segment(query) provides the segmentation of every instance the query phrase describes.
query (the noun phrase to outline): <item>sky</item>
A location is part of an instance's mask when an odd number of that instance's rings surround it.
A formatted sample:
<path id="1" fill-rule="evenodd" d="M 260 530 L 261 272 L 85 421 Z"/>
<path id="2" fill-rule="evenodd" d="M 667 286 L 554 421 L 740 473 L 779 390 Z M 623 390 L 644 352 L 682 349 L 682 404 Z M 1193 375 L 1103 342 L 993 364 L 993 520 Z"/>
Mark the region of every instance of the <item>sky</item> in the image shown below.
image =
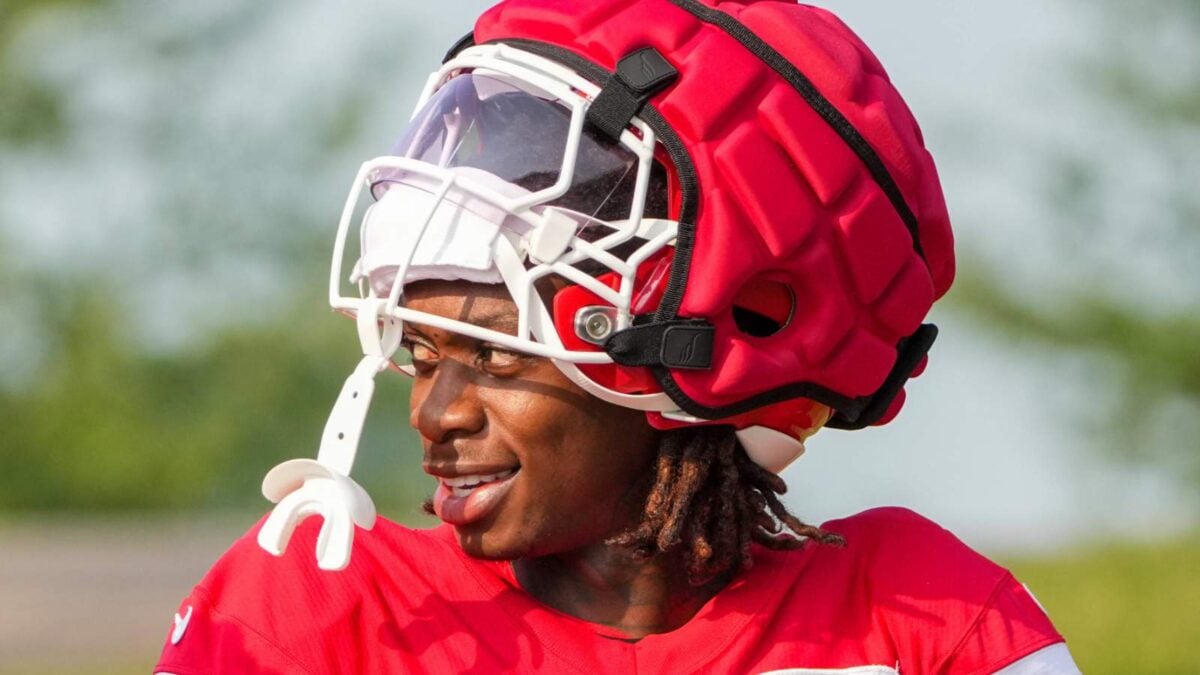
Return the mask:
<path id="1" fill-rule="evenodd" d="M 1052 548 L 1112 536 L 1160 536 L 1191 525 L 1195 495 L 1163 473 L 1101 463 L 1082 446 L 1071 407 L 1089 397 L 1084 377 L 1071 377 L 1090 365 L 1077 358 L 1046 353 L 1034 345 L 1007 344 L 937 307 L 933 319 L 942 328 L 926 374 L 910 383 L 907 407 L 891 426 L 858 434 L 824 432 L 809 442 L 809 453 L 786 474 L 794 490 L 793 505 L 819 519 L 882 504 L 904 504 L 930 516 L 975 545 L 993 549 Z M 1048 256 L 1056 217 L 1041 200 L 1045 152 L 1060 148 L 1085 148 L 1100 135 L 1117 145 L 1133 145 L 1133 135 L 1088 101 L 1077 81 L 1078 59 L 1088 48 L 1088 22 L 1096 19 L 1078 2 L 969 3 L 933 0 L 896 3 L 847 1 L 826 3 L 873 47 L 921 122 L 942 177 L 960 250 L 976 251 L 1024 273 L 1006 275 L 1015 282 L 1043 283 L 1079 273 L 1068 262 Z M 1172 275 L 1149 276 L 1139 280 L 1153 288 L 1160 302 L 1185 302 Z M 1150 161 L 1134 147 L 1106 162 Z"/>
<path id="2" fill-rule="evenodd" d="M 148 212 L 169 220 L 173 209 L 195 208 L 210 216 L 215 229 L 194 235 L 231 238 L 222 258 L 130 291 L 146 306 L 182 298 L 193 321 L 184 330 L 168 315 L 145 312 L 145 339 L 152 344 L 182 344 L 201 327 L 244 318 L 241 306 L 269 306 L 275 273 L 259 252 L 281 244 L 238 225 L 264 217 L 251 200 L 222 200 L 222 195 L 260 194 L 262 205 L 292 200 L 298 209 L 325 209 L 331 228 L 357 163 L 385 150 L 400 131 L 427 74 L 488 2 L 237 3 L 225 0 L 211 3 L 122 3 L 125 10 L 95 26 L 85 17 L 53 14 L 26 36 L 24 46 L 38 73 L 73 90 L 71 113 L 83 130 L 66 157 L 4 157 L 22 168 L 0 172 L 0 204 L 7 222 L 37 222 L 38 226 L 3 233 L 22 264 L 83 271 L 90 266 L 170 267 L 172 245 L 159 230 L 139 226 Z M 1069 415 L 1070 404 L 1088 398 L 1085 379 L 1065 376 L 1089 367 L 1082 361 L 1000 341 L 942 308 L 932 318 L 942 328 L 927 373 L 910 384 L 908 403 L 898 420 L 884 428 L 857 432 L 823 431 L 809 442 L 809 453 L 784 474 L 791 488 L 789 503 L 803 518 L 817 522 L 880 505 L 905 505 L 931 517 L 983 550 L 1049 548 L 1110 536 L 1162 536 L 1191 525 L 1195 495 L 1159 473 L 1101 464 L 1081 444 Z M 1085 146 L 1102 134 L 1124 162 L 1152 165 L 1105 112 L 1087 104 L 1075 78 L 1074 59 L 1089 48 L 1082 0 L 971 3 L 934 0 L 891 2 L 844 0 L 826 3 L 872 46 L 915 112 L 941 172 L 960 248 L 1013 266 L 1013 284 L 1030 284 L 1072 275 L 1072 262 L 1048 258 L 1055 216 L 1044 203 L 1045 152 Z M 309 143 L 280 143 L 274 128 L 320 128 L 339 134 L 341 109 L 333 103 L 359 96 L 367 107 L 354 129 L 358 139 L 342 156 L 315 156 Z M 230 45 L 187 61 L 188 37 L 219 30 Z M 163 165 L 185 172 L 187 189 L 165 197 L 155 191 Z M 1183 287 L 1152 275 L 1142 279 L 1168 304 Z M 9 343 L 36 352 L 35 339 L 14 328 Z M 228 140 L 228 149 L 214 154 L 206 146 L 214 137 Z M 144 58 L 149 41 L 163 52 L 161 60 Z M 210 287 L 195 282 L 206 275 L 227 280 Z M 143 41 L 126 40 L 127 29 L 135 25 Z M 206 128 L 207 134 L 177 133 L 190 125 Z M 358 348 L 347 323 L 347 353 Z M 64 32 L 80 39 L 56 41 Z"/>

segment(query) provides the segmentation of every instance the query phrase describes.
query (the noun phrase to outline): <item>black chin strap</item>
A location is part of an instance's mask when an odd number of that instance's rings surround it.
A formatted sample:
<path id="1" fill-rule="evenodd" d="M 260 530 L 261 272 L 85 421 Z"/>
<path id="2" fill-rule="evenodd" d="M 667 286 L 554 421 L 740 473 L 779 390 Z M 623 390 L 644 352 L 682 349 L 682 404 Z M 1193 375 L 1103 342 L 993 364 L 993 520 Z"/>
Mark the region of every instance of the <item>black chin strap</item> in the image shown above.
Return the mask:
<path id="1" fill-rule="evenodd" d="M 850 430 L 862 429 L 873 424 L 881 419 L 922 360 L 927 355 L 937 336 L 938 330 L 934 324 L 923 324 L 914 334 L 899 343 L 897 360 L 887 378 L 878 390 L 871 396 L 862 398 L 865 404 L 859 413 L 851 419 L 838 410 L 825 426 L 832 428 Z"/>
<path id="2" fill-rule="evenodd" d="M 676 320 L 661 322 L 652 322 L 633 326 L 615 333 L 602 346 L 617 364 L 628 366 L 660 366 L 679 369 L 706 369 L 711 368 L 715 327 L 707 322 L 700 320 Z"/>
<path id="3" fill-rule="evenodd" d="M 616 72 L 611 75 L 587 110 L 587 121 L 614 140 L 619 140 L 622 133 L 651 97 L 672 84 L 679 76 L 678 70 L 652 47 L 644 47 L 625 56 L 618 63 Z"/>
<path id="4" fill-rule="evenodd" d="M 656 377 L 664 386 L 664 390 L 686 413 L 705 419 L 719 419 L 739 415 L 761 407 L 797 398 L 808 398 L 829 406 L 836 411 L 826 426 L 847 430 L 862 429 L 881 420 L 936 340 L 938 330 L 934 324 L 924 324 L 912 335 L 897 344 L 897 359 L 883 384 L 871 395 L 851 398 L 811 382 L 793 383 L 726 406 L 708 407 L 693 400 L 667 377 L 671 369 L 711 369 L 716 329 L 705 320 L 651 321 L 635 321 L 633 326 L 612 335 L 604 344 L 604 349 L 618 365 L 649 367 L 664 377 Z"/>

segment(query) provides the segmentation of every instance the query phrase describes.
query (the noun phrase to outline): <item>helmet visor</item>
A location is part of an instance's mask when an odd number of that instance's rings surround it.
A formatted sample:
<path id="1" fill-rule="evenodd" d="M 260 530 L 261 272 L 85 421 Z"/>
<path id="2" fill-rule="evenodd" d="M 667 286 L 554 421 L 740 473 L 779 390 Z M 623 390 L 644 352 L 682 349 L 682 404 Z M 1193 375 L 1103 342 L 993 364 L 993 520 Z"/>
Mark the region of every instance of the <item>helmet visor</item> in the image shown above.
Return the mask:
<path id="1" fill-rule="evenodd" d="M 599 220 L 612 221 L 630 218 L 638 165 L 636 153 L 584 124 L 573 167 L 563 167 L 575 109 L 526 83 L 511 81 L 501 75 L 475 71 L 456 76 L 435 92 L 414 118 L 391 154 L 443 168 L 466 167 L 482 170 L 534 194 L 556 185 L 565 169 L 572 171 L 572 180 L 566 192 L 545 202 Z M 373 189 L 378 199 L 392 178 L 385 173 L 376 176 Z M 666 213 L 643 213 L 647 217 L 660 217 Z"/>

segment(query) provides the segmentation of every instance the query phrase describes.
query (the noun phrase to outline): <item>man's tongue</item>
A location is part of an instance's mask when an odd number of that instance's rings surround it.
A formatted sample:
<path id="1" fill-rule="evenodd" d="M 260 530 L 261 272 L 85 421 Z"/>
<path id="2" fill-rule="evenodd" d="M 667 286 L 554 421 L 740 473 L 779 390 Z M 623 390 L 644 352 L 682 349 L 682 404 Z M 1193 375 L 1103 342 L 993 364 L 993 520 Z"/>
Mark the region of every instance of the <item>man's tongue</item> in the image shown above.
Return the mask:
<path id="1" fill-rule="evenodd" d="M 458 496 L 454 493 L 462 494 L 463 488 L 453 489 L 444 482 L 440 482 L 434 496 L 433 504 L 435 513 L 442 521 L 459 526 L 466 525 L 483 519 L 494 509 L 509 490 L 517 473 L 506 477 L 481 484 L 470 489 L 466 496 Z"/>

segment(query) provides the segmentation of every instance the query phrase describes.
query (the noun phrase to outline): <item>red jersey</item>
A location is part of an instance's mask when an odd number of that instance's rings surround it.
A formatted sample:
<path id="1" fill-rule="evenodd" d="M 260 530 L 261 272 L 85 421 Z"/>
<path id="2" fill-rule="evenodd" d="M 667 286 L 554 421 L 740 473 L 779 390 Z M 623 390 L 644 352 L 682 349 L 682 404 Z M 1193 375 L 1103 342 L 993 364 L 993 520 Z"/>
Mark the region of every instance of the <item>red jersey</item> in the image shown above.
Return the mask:
<path id="1" fill-rule="evenodd" d="M 679 629 L 630 642 L 616 630 L 571 617 L 541 604 L 519 587 L 510 563 L 474 560 L 461 551 L 449 526 L 415 531 L 385 520 L 355 538 L 351 564 L 342 572 L 321 571 L 312 559 L 317 523 L 301 525 L 283 558 L 274 558 L 256 546 L 256 528 L 233 545 L 181 606 L 156 671 L 181 675 L 220 673 L 492 673 L 537 671 L 571 673 L 758 673 L 787 669 L 849 669 L 859 673 L 990 673 L 1062 639 L 1033 598 L 1009 572 L 976 553 L 944 529 L 908 510 L 884 507 L 824 525 L 846 537 L 845 549 L 810 543 L 800 550 L 784 552 L 755 548 L 753 568 L 742 573 Z"/>

